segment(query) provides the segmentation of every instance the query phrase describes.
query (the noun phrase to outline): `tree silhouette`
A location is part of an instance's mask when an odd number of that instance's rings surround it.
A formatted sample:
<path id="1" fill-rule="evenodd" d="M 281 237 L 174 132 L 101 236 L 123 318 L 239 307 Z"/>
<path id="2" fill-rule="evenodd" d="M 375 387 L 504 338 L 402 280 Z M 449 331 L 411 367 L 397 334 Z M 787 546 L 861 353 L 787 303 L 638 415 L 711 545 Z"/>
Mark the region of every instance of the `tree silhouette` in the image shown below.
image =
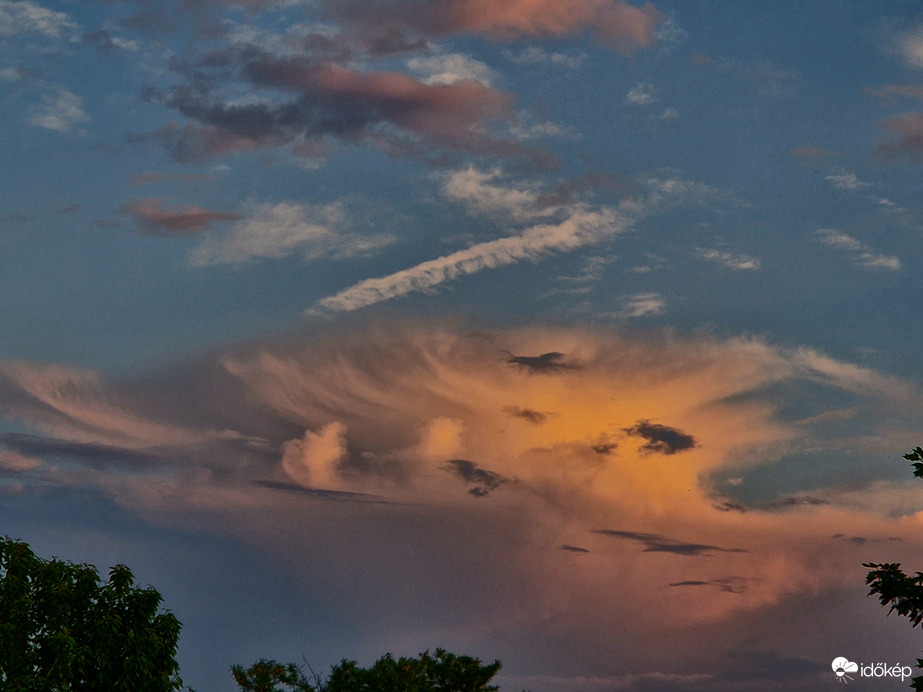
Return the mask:
<path id="1" fill-rule="evenodd" d="M 26 543 L 5 537 L 0 540 L 0 689 L 11 692 L 171 692 L 182 688 L 175 656 L 181 624 L 171 613 L 157 613 L 163 597 L 153 588 L 136 587 L 131 569 L 121 564 L 110 569 L 108 582 L 102 583 L 94 566 L 38 558 Z"/>
<path id="2" fill-rule="evenodd" d="M 488 684 L 501 667 L 499 660 L 484 666 L 478 658 L 456 655 L 438 648 L 432 656 L 427 650 L 417 658 L 395 658 L 388 653 L 366 669 L 359 666 L 355 661 L 344 660 L 333 668 L 325 681 L 311 671 L 312 679 L 307 678 L 300 667 L 294 664 L 281 664 L 272 660 L 261 659 L 245 670 L 240 666 L 232 666 L 231 671 L 242 692 L 496 692 L 498 687 Z"/>
<path id="3" fill-rule="evenodd" d="M 866 584 L 870 586 L 869 596 L 877 595 L 882 606 L 889 607 L 888 614 L 894 612 L 910 621 L 912 627 L 918 627 L 923 621 L 923 573 L 918 572 L 913 576 L 904 573 L 900 563 L 863 563 L 863 566 L 870 569 L 866 577 Z M 918 446 L 903 456 L 907 460 L 913 462 L 914 476 L 923 479 L 923 448 Z M 923 675 L 911 679 L 911 688 L 923 692 Z M 917 659 L 917 667 L 923 669 L 923 659 Z"/>

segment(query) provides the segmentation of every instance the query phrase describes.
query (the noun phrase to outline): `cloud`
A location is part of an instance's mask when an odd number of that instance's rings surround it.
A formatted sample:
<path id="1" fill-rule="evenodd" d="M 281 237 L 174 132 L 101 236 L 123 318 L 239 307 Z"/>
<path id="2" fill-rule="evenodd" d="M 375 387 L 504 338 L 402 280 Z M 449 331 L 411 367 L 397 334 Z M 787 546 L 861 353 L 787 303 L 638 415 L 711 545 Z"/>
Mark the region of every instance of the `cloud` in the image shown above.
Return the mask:
<path id="1" fill-rule="evenodd" d="M 496 80 L 496 74 L 488 65 L 467 55 L 458 53 L 414 57 L 407 60 L 407 66 L 410 71 L 422 77 L 422 82 L 427 85 L 448 85 L 467 80 L 475 80 L 488 87 L 492 80 Z"/>
<path id="2" fill-rule="evenodd" d="M 126 40 L 114 36 L 108 31 L 104 29 L 101 29 L 88 33 L 83 36 L 83 42 L 92 45 L 101 50 L 110 51 L 117 49 L 129 51 L 135 51 L 139 50 L 139 45 L 137 41 L 133 40 Z"/>
<path id="3" fill-rule="evenodd" d="M 132 217 L 140 230 L 147 233 L 172 235 L 191 234 L 203 232 L 214 222 L 240 220 L 240 214 L 210 210 L 194 205 L 184 205 L 177 211 L 164 210 L 165 198 L 146 198 L 127 202 L 120 207 L 121 212 Z"/>
<path id="4" fill-rule="evenodd" d="M 855 174 L 844 169 L 840 169 L 835 174 L 826 175 L 824 179 L 828 181 L 836 188 L 854 191 L 873 186 L 873 184 L 859 180 Z"/>
<path id="5" fill-rule="evenodd" d="M 255 58 L 240 57 L 242 79 L 261 94 L 271 89 L 293 98 L 255 98 L 249 102 L 225 102 L 216 96 L 216 90 L 197 85 L 176 87 L 165 94 L 152 95 L 193 122 L 182 126 L 173 124 L 147 135 L 134 135 L 133 140 L 153 140 L 163 145 L 177 161 L 191 161 L 214 155 L 286 145 L 308 145 L 327 137 L 348 143 L 370 145 L 395 155 L 424 156 L 431 154 L 460 152 L 541 159 L 544 155 L 490 132 L 493 124 L 513 121 L 513 96 L 472 79 L 448 83 L 420 81 L 403 73 L 383 71 L 361 71 L 330 62 L 317 62 L 301 56 L 289 57 L 262 55 Z"/>
<path id="6" fill-rule="evenodd" d="M 537 46 L 530 46 L 517 52 L 507 49 L 502 53 L 507 59 L 516 64 L 533 65 L 544 65 L 557 66 L 573 70 L 580 68 L 589 57 L 586 53 L 572 55 L 556 52 L 548 52 Z"/>
<path id="7" fill-rule="evenodd" d="M 714 579 L 706 581 L 692 580 L 687 580 L 668 584 L 671 587 L 688 587 L 707 586 L 714 587 L 723 592 L 735 594 L 740 594 L 745 592 L 751 582 L 759 581 L 753 578 L 741 577 L 723 577 L 725 578 Z"/>
<path id="8" fill-rule="evenodd" d="M 343 618 L 343 608 L 412 649 L 449 631 L 475 648 L 500 652 L 499 641 L 514 640 L 524 661 L 545 660 L 548 640 L 564 633 L 573 646 L 559 655 L 592 675 L 607 673 L 594 665 L 615 636 L 623 643 L 607 662 L 623 667 L 649 652 L 644 671 L 722 672 L 715 659 L 751 639 L 761 645 L 794 622 L 819 641 L 845 617 L 860 631 L 866 616 L 830 603 L 865 602 L 856 552 L 875 547 L 877 559 L 910 562 L 922 547 L 916 512 L 923 496 L 915 481 L 870 483 L 836 455 L 816 460 L 809 480 L 788 473 L 796 450 L 828 445 L 838 431 L 790 422 L 791 411 L 812 410 L 819 398 L 834 397 L 870 413 L 851 422 L 854 437 L 880 438 L 896 430 L 918 430 L 919 395 L 899 380 L 807 349 L 779 347 L 760 340 L 656 331 L 535 327 L 503 330 L 404 322 L 309 333 L 218 348 L 195 359 L 117 376 L 35 363 L 0 361 L 0 413 L 12 428 L 35 431 L 1 445 L 0 464 L 26 500 L 56 489 L 95 504 L 113 502 L 124 516 L 259 546 L 260 554 Z M 726 500 L 769 497 L 780 476 L 789 484 L 782 498 L 822 497 L 827 505 L 769 508 L 747 499 L 748 512 L 716 510 L 718 478 L 746 478 Z M 641 448 L 649 439 L 624 435 L 641 421 L 669 421 L 673 445 L 694 430 L 696 447 L 675 456 L 653 458 Z M 582 366 L 557 376 L 537 376 L 526 361 L 510 363 L 508 353 L 529 359 L 556 353 Z M 513 401 L 518 409 L 556 413 L 539 426 L 511 420 L 500 412 Z M 348 643 L 373 650 L 380 644 L 350 630 Z M 869 540 L 862 548 L 830 537 L 836 533 Z M 675 680 L 663 676 L 659 689 L 675 689 Z M 891 514 L 898 495 L 905 515 Z M 429 613 L 421 632 L 419 608 Z M 92 453 L 111 453 L 102 464 Z"/>
<path id="9" fill-rule="evenodd" d="M 880 125 L 883 129 L 896 135 L 889 140 L 879 143 L 875 150 L 877 155 L 884 160 L 889 162 L 906 157 L 910 163 L 923 163 L 923 112 L 911 112 L 900 116 L 896 116 L 885 121 Z"/>
<path id="10" fill-rule="evenodd" d="M 329 312 L 351 311 L 414 292 L 429 291 L 446 281 L 527 260 L 534 261 L 551 252 L 569 251 L 623 231 L 630 225 L 629 219 L 608 208 L 597 211 L 574 210 L 570 216 L 559 223 L 543 224 L 531 227 L 519 235 L 485 242 L 380 278 L 366 279 L 332 296 L 320 300 L 307 314 L 322 314 Z"/>
<path id="11" fill-rule="evenodd" d="M 326 0 L 328 10 L 339 20 L 356 24 L 370 37 L 379 37 L 394 33 L 414 32 L 426 36 L 442 36 L 465 33 L 488 36 L 498 40 L 512 40 L 526 36 L 549 38 L 571 36 L 587 31 L 591 32 L 599 43 L 627 55 L 655 44 L 657 38 L 656 31 L 664 16 L 650 3 L 637 7 L 618 0 L 575 0 L 564 5 L 554 0 L 452 0 L 440 3 L 419 4 L 405 1 L 376 6 L 354 1 L 347 2 Z"/>
<path id="12" fill-rule="evenodd" d="M 367 255 L 396 241 L 395 236 L 386 233 L 362 234 L 350 230 L 355 224 L 341 201 L 324 205 L 308 205 L 292 203 L 281 203 L 257 205 L 249 211 L 247 218 L 234 217 L 237 221 L 223 235 L 210 237 L 192 253 L 191 259 L 194 265 L 239 264 L 257 259 L 278 259 L 298 253 L 307 259 L 339 259 Z"/>
<path id="13" fill-rule="evenodd" d="M 908 66 L 915 69 L 923 69 L 923 25 L 919 25 L 897 35 L 894 41 L 893 48 L 897 54 L 904 62 Z"/>
<path id="14" fill-rule="evenodd" d="M 22 33 L 38 33 L 50 38 L 59 38 L 66 32 L 80 29 L 65 13 L 51 10 L 27 0 L 20 1 L 0 0 L 0 36 L 12 36 Z"/>
<path id="15" fill-rule="evenodd" d="M 27 121 L 30 125 L 63 133 L 71 132 L 78 123 L 88 122 L 90 119 L 83 109 L 82 101 L 80 97 L 66 89 L 61 88 L 54 94 L 47 94 L 42 97 L 42 104 L 32 106 L 29 110 L 29 116 Z"/>
<path id="16" fill-rule="evenodd" d="M 570 252 L 584 246 L 602 242 L 628 230 L 641 218 L 672 206 L 690 201 L 701 203 L 716 196 L 715 189 L 700 183 L 674 178 L 652 178 L 646 181 L 648 194 L 624 199 L 616 206 L 591 207 L 585 203 L 564 204 L 548 210 L 558 219 L 526 228 L 518 234 L 484 242 L 385 276 L 363 280 L 331 296 L 319 300 L 306 314 L 316 315 L 355 310 L 415 292 L 428 292 L 447 281 L 527 260 L 534 262 L 553 252 Z M 448 176 L 447 193 L 465 201 L 477 209 L 511 213 L 515 217 L 527 217 L 532 192 L 489 185 L 495 174 L 486 174 L 470 169 L 459 176 Z"/>
<path id="17" fill-rule="evenodd" d="M 653 92 L 653 85 L 643 82 L 636 85 L 629 90 L 625 97 L 624 102 L 629 105 L 636 106 L 647 106 L 652 104 L 655 100 Z"/>
<path id="18" fill-rule="evenodd" d="M 525 408 L 521 408 L 514 406 L 505 406 L 502 410 L 507 415 L 525 420 L 530 423 L 538 425 L 546 422 L 551 414 L 541 412 L 533 409 Z"/>
<path id="19" fill-rule="evenodd" d="M 337 489 L 341 484 L 339 466 L 347 455 L 346 438 L 347 428 L 341 423 L 336 421 L 324 425 L 317 433 L 307 430 L 301 439 L 288 441 L 284 446 L 282 461 L 282 468 L 293 481 L 305 487 L 325 489 Z"/>
<path id="20" fill-rule="evenodd" d="M 510 358 L 505 362 L 525 368 L 529 373 L 558 373 L 568 370 L 579 370 L 582 366 L 577 362 L 569 362 L 565 360 L 566 354 L 558 352 L 549 352 L 536 356 L 516 356 L 510 353 Z"/>
<path id="21" fill-rule="evenodd" d="M 502 219 L 506 218 L 518 221 L 523 221 L 552 214 L 556 209 L 540 203 L 540 194 L 534 189 L 525 185 L 520 187 L 499 185 L 492 182 L 504 177 L 502 169 L 495 168 L 485 172 L 470 165 L 467 169 L 455 171 L 445 174 L 442 190 L 443 195 L 448 199 L 463 204 L 469 211 Z"/>
<path id="22" fill-rule="evenodd" d="M 697 248 L 695 255 L 701 259 L 722 265 L 729 269 L 736 270 L 752 270 L 759 269 L 761 264 L 759 259 L 748 255 L 729 253 L 715 249 L 703 248 Z"/>
<path id="23" fill-rule="evenodd" d="M 666 303 L 661 294 L 654 292 L 648 292 L 627 296 L 621 299 L 622 306 L 618 311 L 609 314 L 617 319 L 634 318 L 657 315 L 665 313 L 666 308 Z"/>
<path id="24" fill-rule="evenodd" d="M 899 98 L 907 98 L 917 100 L 923 100 L 923 86 L 915 84 L 887 84 L 876 88 L 866 87 L 863 91 L 885 103 L 890 104 L 896 104 Z"/>
<path id="25" fill-rule="evenodd" d="M 898 272 L 901 267 L 901 262 L 899 258 L 878 253 L 860 241 L 835 229 L 818 229 L 816 232 L 824 243 L 830 246 L 847 252 L 852 258 L 855 265 L 865 269 L 874 270 L 884 269 Z"/>
<path id="26" fill-rule="evenodd" d="M 454 459 L 447 462 L 447 469 L 473 487 L 467 492 L 475 497 L 485 497 L 505 483 L 509 482 L 509 479 L 505 478 L 499 474 L 482 468 L 472 461 L 461 459 Z"/>
<path id="27" fill-rule="evenodd" d="M 631 427 L 624 430 L 630 435 L 643 438 L 648 441 L 640 449 L 645 452 L 672 455 L 682 451 L 690 450 L 696 447 L 696 441 L 694 437 L 672 427 L 651 423 L 646 420 L 641 420 Z"/>
<path id="28" fill-rule="evenodd" d="M 577 554 L 585 554 L 590 552 L 589 550 L 576 546 L 568 545 L 561 545 L 558 549 L 563 551 L 572 553 Z"/>
<path id="29" fill-rule="evenodd" d="M 617 530 L 598 529 L 593 533 L 640 542 L 645 546 L 644 552 L 663 552 L 688 557 L 707 556 L 715 552 L 737 553 L 748 552 L 739 548 L 726 548 L 710 545 L 684 542 L 661 535 Z"/>

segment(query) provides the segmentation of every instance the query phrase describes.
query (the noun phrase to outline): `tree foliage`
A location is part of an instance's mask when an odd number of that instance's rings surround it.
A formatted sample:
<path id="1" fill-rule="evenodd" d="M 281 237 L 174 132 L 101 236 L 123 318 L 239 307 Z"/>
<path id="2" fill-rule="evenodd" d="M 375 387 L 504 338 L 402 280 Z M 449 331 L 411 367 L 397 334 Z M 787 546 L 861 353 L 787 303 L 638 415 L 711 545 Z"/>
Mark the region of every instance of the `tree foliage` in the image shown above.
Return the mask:
<path id="1" fill-rule="evenodd" d="M 368 668 L 362 668 L 354 661 L 345 660 L 333 667 L 327 679 L 323 680 L 312 673 L 312 681 L 306 677 L 299 666 L 262 659 L 245 670 L 240 666 L 232 666 L 232 673 L 242 692 L 495 692 L 499 687 L 488 684 L 501 667 L 499 660 L 485 666 L 478 658 L 456 655 L 437 648 L 435 653 L 424 652 L 417 658 L 395 658 L 388 653 Z"/>
<path id="2" fill-rule="evenodd" d="M 101 583 L 98 571 L 93 566 L 38 558 L 26 543 L 5 537 L 0 540 L 0 689 L 12 692 L 172 692 L 183 687 L 175 657 L 181 624 L 171 613 L 158 611 L 163 597 L 153 588 L 135 586 L 132 571 L 123 564 L 110 569 L 108 582 Z"/>
<path id="3" fill-rule="evenodd" d="M 923 573 L 918 572 L 913 576 L 906 574 L 901 568 L 901 563 L 863 563 L 863 566 L 870 569 L 866 577 L 866 584 L 870 586 L 869 596 L 877 595 L 882 607 L 889 607 L 888 614 L 894 612 L 910 621 L 912 627 L 919 627 L 923 621 Z M 903 455 L 905 459 L 912 462 L 915 477 L 923 478 L 923 448 L 917 447 Z M 911 688 L 923 692 L 923 675 L 912 678 Z M 923 669 L 923 659 L 917 659 L 917 667 Z"/>

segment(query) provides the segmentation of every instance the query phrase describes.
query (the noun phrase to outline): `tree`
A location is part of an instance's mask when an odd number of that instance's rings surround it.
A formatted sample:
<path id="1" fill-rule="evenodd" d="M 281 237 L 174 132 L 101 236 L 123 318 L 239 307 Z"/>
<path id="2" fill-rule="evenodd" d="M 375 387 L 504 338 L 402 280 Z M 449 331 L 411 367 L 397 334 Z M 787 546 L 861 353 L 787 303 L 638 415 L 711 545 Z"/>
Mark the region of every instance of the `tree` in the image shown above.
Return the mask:
<path id="1" fill-rule="evenodd" d="M 311 671 L 312 681 L 307 680 L 299 666 L 262 659 L 246 670 L 239 666 L 232 666 L 232 674 L 243 692 L 360 692 L 496 692 L 498 687 L 488 684 L 501 667 L 500 661 L 484 666 L 478 658 L 456 655 L 437 648 L 434 655 L 424 652 L 417 658 L 395 658 L 388 653 L 368 668 L 362 668 L 354 661 L 344 660 L 333 668 L 325 681 Z"/>
<path id="2" fill-rule="evenodd" d="M 239 688 L 245 692 L 312 692 L 324 689 L 324 684 L 316 675 L 314 685 L 304 675 L 300 667 L 292 663 L 282 664 L 274 660 L 261 659 L 245 670 L 241 665 L 233 665 L 230 670 Z"/>
<path id="3" fill-rule="evenodd" d="M 169 612 L 158 612 L 163 597 L 152 587 L 135 587 L 132 571 L 123 564 L 110 569 L 108 582 L 101 583 L 98 571 L 93 566 L 37 557 L 26 543 L 5 537 L 0 540 L 0 689 L 11 692 L 88 692 L 102 690 L 114 692 L 173 692 L 183 687 L 175 657 L 181 623 Z"/>
<path id="4" fill-rule="evenodd" d="M 917 572 L 914 577 L 904 573 L 900 563 L 863 563 L 863 566 L 870 569 L 866 577 L 866 584 L 870 586 L 869 596 L 877 595 L 882 606 L 889 607 L 888 614 L 895 612 L 909 620 L 912 627 L 918 627 L 923 621 L 923 573 Z M 923 448 L 918 446 L 903 456 L 913 463 L 915 477 L 923 478 Z M 923 692 L 923 675 L 912 678 L 911 688 Z M 917 667 L 923 669 L 923 659 L 917 659 Z"/>

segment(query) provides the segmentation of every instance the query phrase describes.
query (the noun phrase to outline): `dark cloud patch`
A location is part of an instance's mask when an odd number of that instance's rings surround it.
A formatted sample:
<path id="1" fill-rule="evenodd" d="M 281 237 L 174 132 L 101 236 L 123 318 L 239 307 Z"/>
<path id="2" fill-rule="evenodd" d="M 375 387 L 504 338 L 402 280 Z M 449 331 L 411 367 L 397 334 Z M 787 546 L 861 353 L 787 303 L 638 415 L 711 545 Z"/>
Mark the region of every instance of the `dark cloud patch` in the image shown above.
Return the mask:
<path id="1" fill-rule="evenodd" d="M 312 488 L 289 482 L 268 480 L 253 480 L 253 484 L 260 487 L 277 491 L 294 493 L 313 498 L 338 501 L 391 504 L 395 503 L 381 499 L 379 496 L 372 494 Z"/>
<path id="2" fill-rule="evenodd" d="M 591 446 L 591 449 L 596 453 L 602 455 L 610 455 L 614 453 L 618 448 L 618 444 L 613 442 L 607 442 Z"/>
<path id="3" fill-rule="evenodd" d="M 75 203 L 61 209 L 59 213 L 66 214 L 70 214 L 75 213 L 80 211 L 84 208 L 83 204 Z"/>
<path id="4" fill-rule="evenodd" d="M 485 497 L 510 480 L 499 474 L 482 468 L 474 462 L 462 459 L 454 459 L 448 461 L 445 468 L 460 478 L 467 484 L 474 486 L 467 492 L 476 497 Z"/>
<path id="5" fill-rule="evenodd" d="M 695 448 L 696 442 L 694 437 L 675 428 L 659 424 L 652 423 L 647 420 L 640 420 L 633 426 L 624 430 L 630 435 L 643 438 L 648 441 L 640 448 L 645 452 L 669 455 Z"/>
<path id="6" fill-rule="evenodd" d="M 506 362 L 524 368 L 531 373 L 557 373 L 569 370 L 580 370 L 583 366 L 577 363 L 565 361 L 565 354 L 558 352 L 549 352 L 536 356 L 518 356 L 511 354 L 509 358 Z"/>
<path id="7" fill-rule="evenodd" d="M 671 587 L 714 587 L 723 592 L 735 594 L 741 594 L 747 591 L 749 583 L 758 580 L 751 578 L 733 576 L 724 578 L 703 581 L 699 580 L 688 580 L 668 584 Z"/>
<path id="8" fill-rule="evenodd" d="M 557 549 L 567 552 L 578 554 L 585 554 L 590 552 L 589 550 L 581 547 L 569 545 L 565 544 L 566 545 L 562 545 Z"/>
<path id="9" fill-rule="evenodd" d="M 739 503 L 731 501 L 723 501 L 712 506 L 719 511 L 728 512 L 738 512 L 742 513 L 747 511 L 746 507 Z"/>
<path id="10" fill-rule="evenodd" d="M 645 547 L 644 552 L 665 552 L 687 557 L 706 556 L 714 552 L 737 553 L 749 552 L 739 548 L 725 548 L 713 545 L 690 543 L 681 541 L 661 535 L 627 531 L 600 529 L 593 533 L 642 543 Z"/>
<path id="11" fill-rule="evenodd" d="M 152 141 L 166 148 L 175 160 L 185 162 L 228 153 L 289 145 L 297 147 L 326 138 L 382 149 L 387 154 L 439 159 L 453 153 L 481 154 L 529 158 L 536 163 L 552 161 L 550 154 L 528 148 L 511 138 L 491 135 L 494 124 L 514 122 L 514 99 L 511 94 L 470 79 L 448 84 L 429 84 L 402 73 L 386 71 L 361 71 L 340 65 L 347 47 L 318 36 L 308 37 L 303 48 L 312 52 L 282 59 L 253 46 L 192 62 L 179 61 L 173 70 L 187 81 L 168 90 L 146 89 L 146 98 L 176 110 L 191 122 L 181 125 L 173 123 L 154 132 L 130 137 L 128 141 Z M 221 90 L 234 82 L 266 97 L 241 105 L 221 96 Z M 333 56 L 311 54 L 335 51 Z"/>
<path id="12" fill-rule="evenodd" d="M 501 410 L 507 415 L 525 420 L 533 424 L 539 425 L 546 422 L 551 414 L 538 411 L 533 409 L 525 408 L 521 408 L 514 406 L 506 406 Z"/>
<path id="13" fill-rule="evenodd" d="M 85 462 L 102 465 L 130 462 L 142 462 L 148 465 L 158 465 L 165 462 L 164 458 L 154 453 L 127 448 L 96 443 L 73 442 L 29 434 L 8 432 L 0 434 L 0 444 L 19 453 L 37 457 L 76 458 Z"/>
<path id="14" fill-rule="evenodd" d="M 769 510 L 782 510 L 806 506 L 821 506 L 830 504 L 827 500 L 807 495 L 800 495 L 781 498 L 764 503 L 759 508 Z"/>

